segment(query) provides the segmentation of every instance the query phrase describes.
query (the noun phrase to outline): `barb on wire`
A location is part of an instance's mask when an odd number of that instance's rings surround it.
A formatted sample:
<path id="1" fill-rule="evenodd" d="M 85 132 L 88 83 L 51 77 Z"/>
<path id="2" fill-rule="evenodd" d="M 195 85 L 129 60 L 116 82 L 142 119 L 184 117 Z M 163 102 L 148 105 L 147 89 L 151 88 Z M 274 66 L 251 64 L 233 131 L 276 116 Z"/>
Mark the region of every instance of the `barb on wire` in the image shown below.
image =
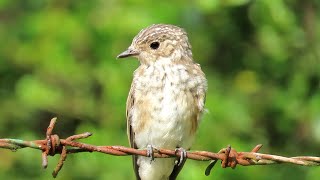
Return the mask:
<path id="1" fill-rule="evenodd" d="M 26 141 L 17 139 L 0 139 L 0 148 L 11 149 L 9 150 L 15 151 L 19 149 L 27 147 L 40 150 L 42 151 L 42 164 L 43 168 L 46 168 L 48 164 L 48 155 L 53 156 L 56 154 L 60 154 L 60 159 L 52 174 L 55 178 L 63 166 L 68 154 L 84 152 L 98 152 L 118 156 L 139 155 L 144 156 L 148 156 L 147 149 L 135 149 L 122 146 L 98 146 L 77 142 L 75 140 L 86 138 L 92 135 L 92 134 L 88 132 L 71 136 L 65 139 L 60 139 L 58 135 L 52 134 L 57 118 L 52 118 L 46 132 L 46 138 L 43 140 Z M 205 171 L 205 175 L 209 175 L 211 170 L 219 159 L 221 161 L 221 166 L 224 168 L 228 167 L 235 168 L 238 164 L 243 166 L 256 165 L 264 165 L 286 163 L 307 166 L 320 166 L 320 157 L 304 156 L 290 157 L 286 157 L 275 155 L 258 153 L 262 146 L 261 143 L 253 148 L 250 152 L 238 152 L 233 148 L 230 145 L 226 148 L 221 149 L 218 153 L 215 153 L 207 151 L 188 151 L 186 155 L 187 158 L 200 161 L 211 161 Z M 161 149 L 155 149 L 154 156 L 156 158 L 163 158 L 180 157 L 181 153 L 175 150 Z"/>

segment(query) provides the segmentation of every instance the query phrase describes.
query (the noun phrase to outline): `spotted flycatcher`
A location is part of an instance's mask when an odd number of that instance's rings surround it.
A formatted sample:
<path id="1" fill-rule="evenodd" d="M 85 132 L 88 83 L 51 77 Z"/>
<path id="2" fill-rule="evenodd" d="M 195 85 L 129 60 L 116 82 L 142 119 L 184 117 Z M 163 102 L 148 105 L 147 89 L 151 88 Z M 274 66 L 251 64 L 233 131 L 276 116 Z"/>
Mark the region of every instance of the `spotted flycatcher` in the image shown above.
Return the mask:
<path id="1" fill-rule="evenodd" d="M 133 79 L 127 101 L 127 131 L 131 147 L 139 149 L 147 148 L 184 149 L 189 150 L 192 144 L 204 109 L 205 98 L 207 87 L 207 80 L 199 65 L 193 61 L 191 46 L 188 40 L 187 34 L 183 29 L 173 25 L 157 24 L 148 27 L 140 31 L 134 39 L 128 49 L 119 55 L 118 58 L 135 57 L 140 61 L 140 66 L 135 70 Z M 154 180 L 175 179 L 184 165 L 185 159 L 181 158 L 176 160 L 173 158 L 160 158 L 150 161 L 150 157 L 146 157 L 133 155 L 133 165 L 137 179 L 148 180 Z"/>

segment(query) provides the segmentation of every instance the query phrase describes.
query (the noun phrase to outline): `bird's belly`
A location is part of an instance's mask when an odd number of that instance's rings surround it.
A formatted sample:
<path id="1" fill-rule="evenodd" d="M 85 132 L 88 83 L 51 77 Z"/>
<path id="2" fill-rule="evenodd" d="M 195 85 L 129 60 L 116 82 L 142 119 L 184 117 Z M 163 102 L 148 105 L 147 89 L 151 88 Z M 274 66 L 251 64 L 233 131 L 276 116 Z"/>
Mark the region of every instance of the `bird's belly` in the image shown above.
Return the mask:
<path id="1" fill-rule="evenodd" d="M 144 93 L 138 103 L 145 106 L 142 108 L 136 108 L 135 111 L 141 111 L 134 114 L 140 115 L 133 118 L 133 127 L 135 134 L 135 139 L 136 145 L 140 148 L 144 148 L 148 145 L 151 145 L 157 148 L 167 148 L 172 149 L 178 147 L 182 147 L 186 149 L 190 148 L 193 140 L 194 133 L 191 132 L 196 122 L 194 103 L 193 97 L 190 91 L 172 86 L 169 85 L 164 87 L 160 92 L 159 89 L 149 89 L 149 93 Z M 144 122 L 142 127 L 138 122 L 142 120 Z M 135 128 L 139 128 L 136 131 Z"/>

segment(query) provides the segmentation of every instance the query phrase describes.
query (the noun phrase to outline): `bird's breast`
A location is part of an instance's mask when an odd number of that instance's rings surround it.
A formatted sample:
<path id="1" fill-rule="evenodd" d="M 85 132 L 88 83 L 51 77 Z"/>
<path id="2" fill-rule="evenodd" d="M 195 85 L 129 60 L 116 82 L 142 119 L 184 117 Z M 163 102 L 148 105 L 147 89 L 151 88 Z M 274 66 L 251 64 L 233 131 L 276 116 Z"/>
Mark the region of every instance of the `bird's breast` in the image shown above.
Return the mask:
<path id="1" fill-rule="evenodd" d="M 158 66 L 150 66 L 143 69 L 143 72 L 137 71 L 134 78 L 135 88 L 135 104 L 133 108 L 132 120 L 131 124 L 136 137 L 136 142 L 139 148 L 144 147 L 149 144 L 164 148 L 174 148 L 178 146 L 187 146 L 183 148 L 190 148 L 197 124 L 197 119 L 198 111 L 195 104 L 195 99 L 193 91 L 195 85 L 193 85 L 188 81 L 192 81 L 192 76 L 183 65 L 160 65 Z"/>

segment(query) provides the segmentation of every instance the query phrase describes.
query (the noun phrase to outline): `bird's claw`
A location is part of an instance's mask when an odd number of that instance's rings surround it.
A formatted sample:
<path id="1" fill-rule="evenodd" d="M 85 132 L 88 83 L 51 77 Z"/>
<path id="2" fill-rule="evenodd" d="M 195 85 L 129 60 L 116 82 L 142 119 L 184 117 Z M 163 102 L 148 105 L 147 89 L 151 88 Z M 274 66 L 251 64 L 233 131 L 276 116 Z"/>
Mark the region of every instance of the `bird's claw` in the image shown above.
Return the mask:
<path id="1" fill-rule="evenodd" d="M 154 149 L 152 145 L 147 145 L 147 156 L 150 157 L 150 164 L 153 160 L 154 162 Z"/>
<path id="2" fill-rule="evenodd" d="M 180 156 L 180 157 L 179 161 L 176 161 L 176 163 L 179 167 L 184 162 L 187 156 L 187 151 L 183 148 L 179 147 L 181 148 L 177 148 L 175 149 L 175 153 L 176 155 L 179 150 Z"/>

